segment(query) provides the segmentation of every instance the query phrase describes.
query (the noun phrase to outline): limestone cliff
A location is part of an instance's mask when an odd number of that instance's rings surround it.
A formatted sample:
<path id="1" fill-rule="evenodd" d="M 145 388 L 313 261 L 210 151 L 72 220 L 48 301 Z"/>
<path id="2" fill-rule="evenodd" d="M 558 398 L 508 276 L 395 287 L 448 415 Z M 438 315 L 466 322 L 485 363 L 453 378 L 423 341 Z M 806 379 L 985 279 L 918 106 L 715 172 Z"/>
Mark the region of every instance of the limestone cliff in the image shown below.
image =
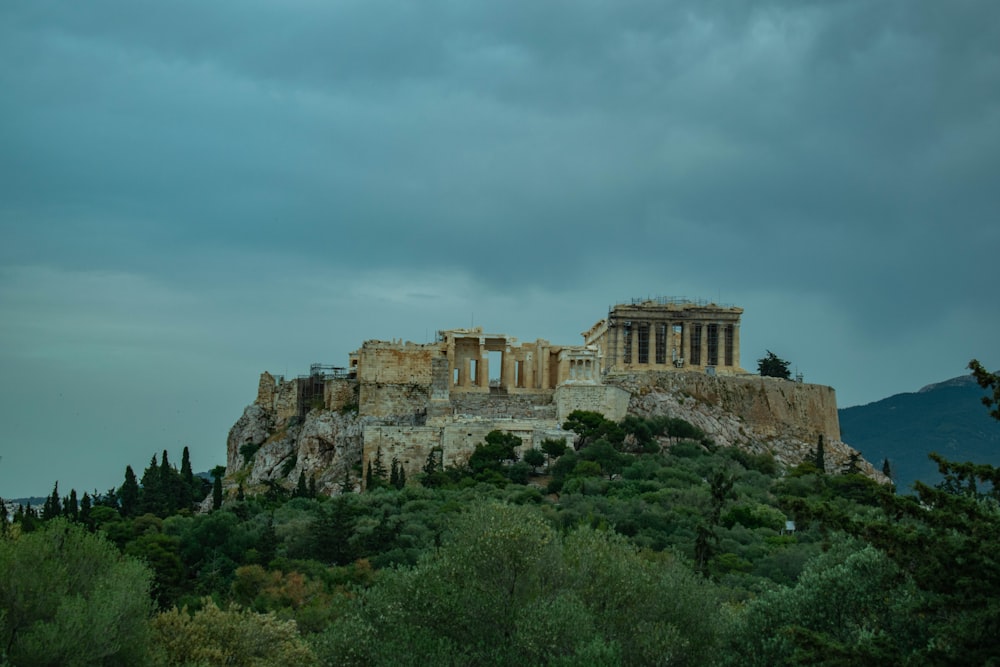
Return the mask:
<path id="1" fill-rule="evenodd" d="M 645 417 L 662 415 L 682 418 L 703 430 L 720 446 L 735 446 L 754 453 L 769 453 L 784 467 L 797 465 L 813 454 L 821 435 L 824 439 L 826 471 L 833 473 L 843 470 L 851 456 L 860 454 L 841 440 L 835 393 L 831 387 L 757 376 L 717 377 L 696 373 L 636 373 L 609 377 L 607 381 L 630 391 L 629 413 Z M 889 480 L 861 457 L 857 463 L 863 474 L 884 483 Z"/>
<path id="2" fill-rule="evenodd" d="M 339 412 L 319 409 L 311 410 L 304 418 L 294 417 L 278 422 L 273 412 L 256 403 L 247 407 L 242 416 L 230 431 L 227 447 L 227 485 L 232 488 L 241 483 L 247 491 L 259 490 L 265 480 L 280 480 L 287 486 L 294 485 L 302 472 L 307 479 L 314 479 L 318 492 L 329 495 L 339 492 L 345 476 L 360 461 L 363 438 L 362 423 L 355 413 L 343 414 Z M 358 474 L 350 474 L 351 483 L 357 491 Z"/>

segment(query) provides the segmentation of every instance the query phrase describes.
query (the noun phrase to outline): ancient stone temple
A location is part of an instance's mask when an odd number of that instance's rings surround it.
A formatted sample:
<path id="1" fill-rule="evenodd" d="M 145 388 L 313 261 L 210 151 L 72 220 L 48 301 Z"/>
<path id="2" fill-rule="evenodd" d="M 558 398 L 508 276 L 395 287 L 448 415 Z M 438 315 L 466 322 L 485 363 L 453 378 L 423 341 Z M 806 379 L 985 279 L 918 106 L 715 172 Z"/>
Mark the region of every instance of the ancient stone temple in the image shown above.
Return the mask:
<path id="1" fill-rule="evenodd" d="M 743 308 L 677 298 L 656 298 L 611 306 L 607 317 L 599 321 L 583 334 L 585 346 L 596 348 L 601 376 L 610 373 L 678 369 L 724 375 L 738 375 L 747 373 L 740 366 L 740 319 Z"/>

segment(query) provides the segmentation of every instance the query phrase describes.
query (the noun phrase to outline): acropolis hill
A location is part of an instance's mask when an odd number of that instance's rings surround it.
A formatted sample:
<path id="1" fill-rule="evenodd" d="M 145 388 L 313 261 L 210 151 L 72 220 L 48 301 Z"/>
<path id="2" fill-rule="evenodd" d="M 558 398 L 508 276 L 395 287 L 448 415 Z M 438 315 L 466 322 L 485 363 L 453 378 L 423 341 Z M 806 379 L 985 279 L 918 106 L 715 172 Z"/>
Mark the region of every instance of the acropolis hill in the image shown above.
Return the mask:
<path id="1" fill-rule="evenodd" d="M 411 480 L 416 477 L 432 452 L 446 465 L 464 462 L 489 431 L 500 430 L 519 436 L 526 447 L 538 447 L 545 438 L 574 437 L 560 426 L 574 410 L 594 410 L 617 422 L 629 414 L 679 416 L 705 431 L 718 446 L 735 446 L 757 453 L 770 452 L 783 466 L 800 463 L 823 436 L 828 469 L 839 470 L 854 450 L 841 442 L 834 389 L 830 387 L 752 375 L 740 366 L 740 308 L 684 299 L 662 298 L 618 304 L 582 334 L 582 345 L 553 344 L 541 338 L 527 343 L 508 335 L 471 328 L 441 330 L 432 343 L 369 340 L 351 354 L 346 368 L 313 364 L 308 375 L 289 379 L 262 373 L 256 400 L 229 432 L 227 465 L 228 483 L 254 485 L 270 479 L 296 480 L 301 472 L 315 479 L 319 492 L 338 493 L 347 478 L 355 490 L 361 490 L 363 468 L 378 455 L 382 461 L 398 460 Z M 881 476 L 862 460 L 863 472 L 877 478 Z"/>

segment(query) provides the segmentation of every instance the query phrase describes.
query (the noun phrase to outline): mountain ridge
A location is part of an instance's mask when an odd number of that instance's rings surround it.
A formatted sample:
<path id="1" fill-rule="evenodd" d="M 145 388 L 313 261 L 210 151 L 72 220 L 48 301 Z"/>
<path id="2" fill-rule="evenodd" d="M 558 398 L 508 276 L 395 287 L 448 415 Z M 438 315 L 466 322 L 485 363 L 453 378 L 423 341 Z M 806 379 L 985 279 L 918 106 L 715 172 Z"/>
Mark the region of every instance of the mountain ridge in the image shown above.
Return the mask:
<path id="1" fill-rule="evenodd" d="M 908 493 L 913 482 L 919 480 L 932 485 L 941 479 L 936 466 L 926 456 L 934 450 L 950 460 L 970 461 L 1000 465 L 1000 423 L 990 417 L 980 399 L 987 395 L 971 375 L 964 375 L 929 384 L 916 391 L 896 394 L 865 405 L 838 409 L 842 438 L 858 450 L 875 465 L 880 465 L 884 458 L 889 458 L 899 492 Z"/>

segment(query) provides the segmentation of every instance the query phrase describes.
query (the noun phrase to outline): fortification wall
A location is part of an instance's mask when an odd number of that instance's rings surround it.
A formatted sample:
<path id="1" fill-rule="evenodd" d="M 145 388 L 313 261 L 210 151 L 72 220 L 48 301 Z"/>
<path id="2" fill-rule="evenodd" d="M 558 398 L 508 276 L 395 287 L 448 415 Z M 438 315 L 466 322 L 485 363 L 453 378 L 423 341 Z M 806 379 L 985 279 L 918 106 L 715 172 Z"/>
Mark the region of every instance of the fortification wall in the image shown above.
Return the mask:
<path id="1" fill-rule="evenodd" d="M 607 418 L 614 421 L 619 421 L 627 415 L 630 397 L 629 392 L 616 386 L 598 385 L 564 385 L 557 388 L 554 393 L 557 420 L 561 423 L 575 410 L 582 410 L 593 411 L 601 413 Z"/>
<path id="2" fill-rule="evenodd" d="M 519 392 L 515 394 L 481 393 L 453 393 L 450 401 L 453 414 L 459 416 L 465 415 L 482 417 L 488 419 L 533 419 L 556 420 L 556 413 L 552 391 L 538 391 L 534 392 Z"/>
<path id="3" fill-rule="evenodd" d="M 761 436 L 793 436 L 807 442 L 814 442 L 821 433 L 828 440 L 841 440 L 835 390 L 829 386 L 799 383 L 775 378 L 752 376 L 713 377 L 702 373 L 675 372 L 647 373 L 609 375 L 606 380 L 641 397 L 653 391 L 673 393 L 715 406 L 728 413 L 735 415 Z"/>
<path id="4" fill-rule="evenodd" d="M 361 416 L 385 418 L 401 416 L 408 416 L 425 413 L 429 404 L 431 392 L 431 386 L 429 382 L 425 384 L 397 384 L 363 383 L 359 384 L 359 412 Z"/>
<path id="5" fill-rule="evenodd" d="M 349 406 L 354 406 L 358 401 L 358 382 L 355 380 L 338 378 L 326 380 L 324 387 L 324 403 L 327 410 L 339 411 Z"/>
<path id="6" fill-rule="evenodd" d="M 394 343 L 379 341 L 369 341 L 360 349 L 358 380 L 362 385 L 371 383 L 380 384 L 413 384 L 430 385 L 433 379 L 432 360 L 441 356 L 440 346 L 435 344 L 425 345 L 410 343 Z"/>
<path id="7" fill-rule="evenodd" d="M 277 378 L 267 372 L 263 372 L 260 377 L 258 388 L 258 395 L 255 403 L 269 413 L 278 424 L 282 424 L 290 418 L 299 414 L 299 379 L 286 380 Z"/>

